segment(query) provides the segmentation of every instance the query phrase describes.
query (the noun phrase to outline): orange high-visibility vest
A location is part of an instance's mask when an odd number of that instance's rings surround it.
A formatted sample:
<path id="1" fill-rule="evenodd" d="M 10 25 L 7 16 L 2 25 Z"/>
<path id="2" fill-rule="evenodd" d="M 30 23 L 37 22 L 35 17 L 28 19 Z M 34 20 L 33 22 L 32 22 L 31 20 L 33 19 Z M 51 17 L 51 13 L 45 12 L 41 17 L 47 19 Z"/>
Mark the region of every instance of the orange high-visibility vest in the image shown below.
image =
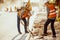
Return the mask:
<path id="1" fill-rule="evenodd" d="M 26 9 L 23 14 L 22 17 L 23 18 L 30 18 L 31 14 L 30 11 L 29 11 Z"/>
<path id="2" fill-rule="evenodd" d="M 48 4 L 49 11 L 48 16 L 48 18 L 56 18 L 56 13 L 55 6 L 52 4 Z"/>

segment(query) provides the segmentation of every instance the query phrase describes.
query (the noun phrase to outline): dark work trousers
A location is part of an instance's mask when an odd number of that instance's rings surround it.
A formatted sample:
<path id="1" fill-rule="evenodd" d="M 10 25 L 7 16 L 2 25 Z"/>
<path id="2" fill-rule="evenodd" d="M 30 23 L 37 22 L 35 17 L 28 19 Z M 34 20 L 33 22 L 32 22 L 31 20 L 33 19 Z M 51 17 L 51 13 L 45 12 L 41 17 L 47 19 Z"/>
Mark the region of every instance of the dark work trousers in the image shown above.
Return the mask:
<path id="1" fill-rule="evenodd" d="M 29 32 L 27 30 L 27 22 L 26 18 L 22 18 L 22 19 L 24 23 L 25 32 Z"/>
<path id="2" fill-rule="evenodd" d="M 54 30 L 54 25 L 55 19 L 47 19 L 47 20 L 44 26 L 44 34 L 47 34 L 47 27 L 50 22 L 51 24 L 51 28 L 53 35 L 56 35 L 55 28 Z"/>
<path id="3" fill-rule="evenodd" d="M 29 17 L 27 20 L 27 26 L 29 26 Z"/>
<path id="4" fill-rule="evenodd" d="M 18 32 L 21 33 L 20 28 L 20 20 L 22 19 L 17 16 L 17 24 Z"/>
<path id="5" fill-rule="evenodd" d="M 21 18 L 17 17 L 17 22 L 18 32 L 21 33 L 20 28 L 20 22 Z M 24 18 L 22 18 L 22 19 L 24 23 L 25 32 L 29 32 L 27 30 L 27 20 Z"/>

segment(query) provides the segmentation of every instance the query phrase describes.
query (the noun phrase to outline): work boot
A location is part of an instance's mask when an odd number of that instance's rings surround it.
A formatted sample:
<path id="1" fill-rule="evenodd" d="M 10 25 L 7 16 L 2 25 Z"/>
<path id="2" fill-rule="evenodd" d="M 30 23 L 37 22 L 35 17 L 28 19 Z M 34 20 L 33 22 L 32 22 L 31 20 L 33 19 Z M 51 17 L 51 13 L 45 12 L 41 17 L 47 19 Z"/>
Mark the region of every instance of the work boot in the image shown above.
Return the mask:
<path id="1" fill-rule="evenodd" d="M 27 31 L 25 31 L 25 33 L 30 33 Z"/>
<path id="2" fill-rule="evenodd" d="M 51 36 L 54 38 L 56 38 L 56 35 Z"/>
<path id="3" fill-rule="evenodd" d="M 47 36 L 47 34 L 42 34 L 42 36 Z"/>
<path id="4" fill-rule="evenodd" d="M 20 31 L 19 34 L 22 34 Z"/>

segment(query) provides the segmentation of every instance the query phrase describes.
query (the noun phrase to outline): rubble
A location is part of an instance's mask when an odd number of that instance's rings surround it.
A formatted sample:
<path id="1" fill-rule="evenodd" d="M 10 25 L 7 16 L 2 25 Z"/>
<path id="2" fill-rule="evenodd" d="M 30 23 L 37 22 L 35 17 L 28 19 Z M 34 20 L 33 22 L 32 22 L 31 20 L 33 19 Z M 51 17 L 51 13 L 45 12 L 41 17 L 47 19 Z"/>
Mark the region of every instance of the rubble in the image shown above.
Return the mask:
<path id="1" fill-rule="evenodd" d="M 33 28 L 34 26 L 32 33 L 40 37 L 41 35 L 42 37 L 43 32 L 44 28 L 43 30 L 44 26 L 44 25 L 46 21 L 46 19 L 44 20 L 39 21 L 41 22 L 37 22 L 35 21 Z M 59 22 L 56 21 L 54 25 L 56 32 L 56 34 L 59 34 L 60 31 Z M 51 30 L 50 23 L 47 29 L 48 35 L 52 35 L 52 31 Z"/>

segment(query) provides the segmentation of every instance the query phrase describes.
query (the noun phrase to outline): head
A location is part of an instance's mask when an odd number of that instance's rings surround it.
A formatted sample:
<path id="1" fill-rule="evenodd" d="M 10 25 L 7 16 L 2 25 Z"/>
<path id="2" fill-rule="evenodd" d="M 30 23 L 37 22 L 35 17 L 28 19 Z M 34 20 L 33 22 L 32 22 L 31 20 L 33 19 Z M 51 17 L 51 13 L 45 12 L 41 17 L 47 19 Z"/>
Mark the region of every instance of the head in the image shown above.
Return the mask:
<path id="1" fill-rule="evenodd" d="M 46 6 L 50 4 L 53 5 L 55 4 L 49 1 L 48 0 L 45 4 Z"/>
<path id="2" fill-rule="evenodd" d="M 50 4 L 54 4 L 55 2 L 55 0 L 48 0 L 48 1 Z"/>
<path id="3" fill-rule="evenodd" d="M 22 9 L 17 9 L 17 13 L 18 12 Z"/>

